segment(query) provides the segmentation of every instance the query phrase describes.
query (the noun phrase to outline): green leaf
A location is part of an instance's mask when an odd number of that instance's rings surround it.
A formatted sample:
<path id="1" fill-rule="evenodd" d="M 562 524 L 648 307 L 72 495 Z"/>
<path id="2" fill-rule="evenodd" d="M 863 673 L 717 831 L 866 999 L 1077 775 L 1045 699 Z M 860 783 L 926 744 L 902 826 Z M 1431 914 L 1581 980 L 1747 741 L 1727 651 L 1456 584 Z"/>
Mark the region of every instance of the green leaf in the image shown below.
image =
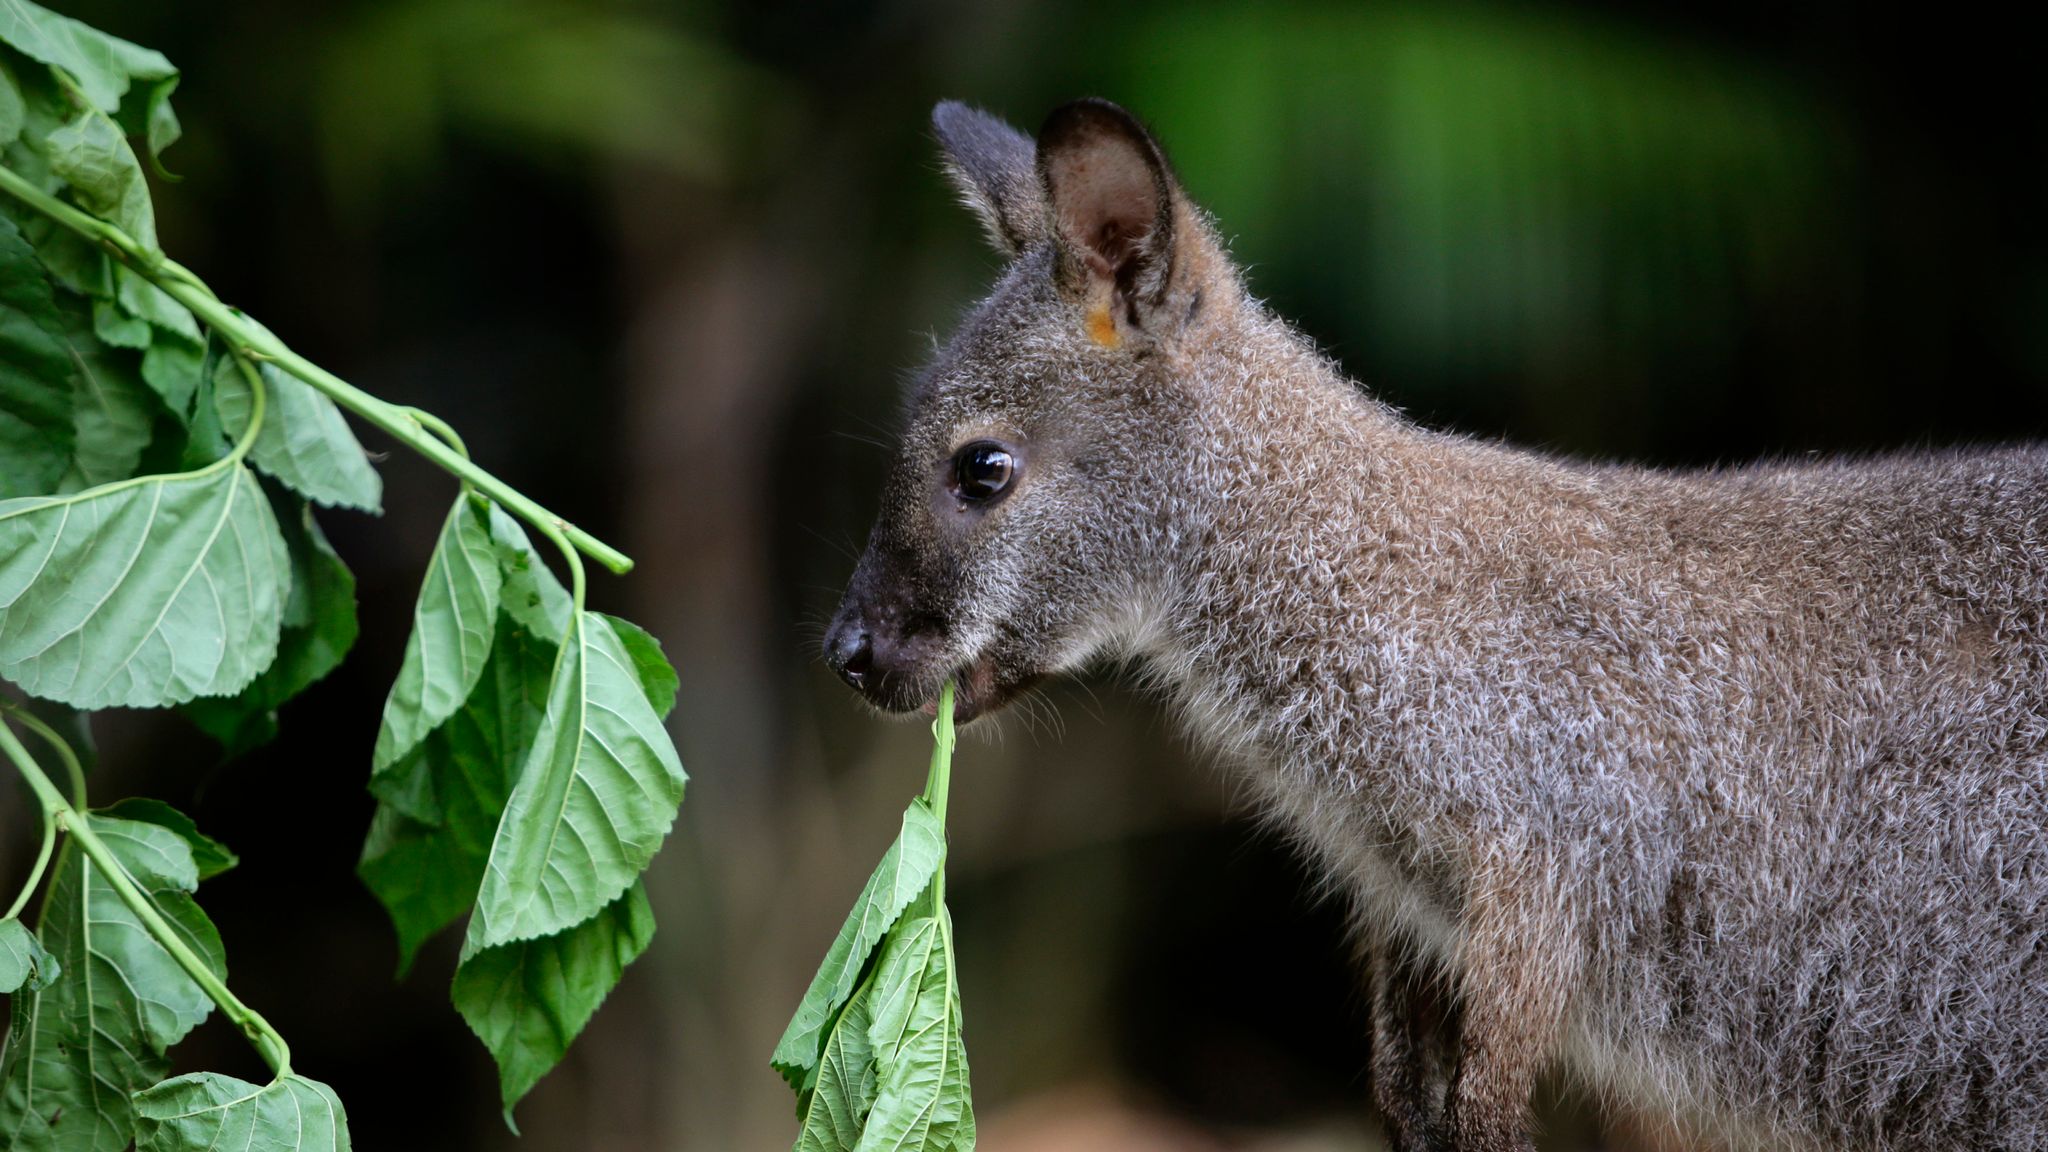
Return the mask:
<path id="1" fill-rule="evenodd" d="M 871 1016 L 867 1041 L 876 1065 L 876 1093 L 855 1152 L 889 1149 L 957 1149 L 963 1133 L 971 1149 L 973 1126 L 952 957 L 951 923 L 943 907 L 935 915 L 906 920 L 890 937 L 881 954 L 868 995 Z"/>
<path id="2" fill-rule="evenodd" d="M 5 61 L 0 61 L 0 148 L 11 143 L 18 138 L 27 122 L 27 110 L 24 98 L 9 66 Z"/>
<path id="3" fill-rule="evenodd" d="M 61 974 L 61 965 L 45 951 L 39 939 L 16 918 L 0 920 L 0 994 L 11 994 L 24 988 L 31 993 L 40 991 Z"/>
<path id="4" fill-rule="evenodd" d="M 921 798 L 906 809 L 899 834 L 868 881 L 839 932 L 771 1058 L 772 1065 L 801 1093 L 813 1085 L 830 1026 L 855 990 L 868 959 L 913 901 L 929 888 L 945 857 L 944 828 Z"/>
<path id="5" fill-rule="evenodd" d="M 132 1122 L 130 1095 L 159 1081 L 170 1067 L 164 1052 L 206 1018 L 214 1005 L 120 899 L 97 864 L 70 843 L 63 849 L 42 913 L 41 936 L 61 964 L 63 974 L 39 992 L 16 994 L 13 1030 L 0 1069 L 0 1146 L 16 1152 L 120 1152 L 129 1144 Z M 178 832 L 151 824 L 89 814 L 87 823 L 178 935 L 211 971 L 225 979 L 225 964 L 218 933 L 191 897 L 200 876 L 190 847 Z"/>
<path id="6" fill-rule="evenodd" d="M 75 199 L 88 211 L 112 223 L 146 248 L 155 249 L 158 243 L 149 189 L 140 164 L 118 127 L 103 113 L 87 109 L 45 138 L 45 150 L 52 172 L 70 185 Z"/>
<path id="7" fill-rule="evenodd" d="M 802 1100 L 799 1111 L 800 1129 L 794 1152 L 843 1152 L 856 1146 L 875 1102 L 877 1083 L 873 1050 L 868 1037 L 871 1023 L 867 990 L 864 986 L 848 1002 L 826 1038 L 814 1089 Z"/>
<path id="8" fill-rule="evenodd" d="M 247 469 L 231 465 L 207 471 L 128 481 L 67 497 L 0 500 L 0 675 L 30 693 L 84 708 L 165 706 L 198 696 L 238 692 L 271 663 L 277 649 L 287 557 L 271 508 Z"/>
<path id="9" fill-rule="evenodd" d="M 0 216 L 0 462 L 0 498 L 42 495 L 55 491 L 69 462 L 75 436 L 71 413 L 72 363 L 58 332 L 63 328 L 52 287 L 28 242 L 10 220 Z"/>
<path id="10" fill-rule="evenodd" d="M 585 612 L 574 622 L 554 669 L 545 719 L 508 802 L 494 842 L 465 945 L 471 951 L 563 931 L 592 917 L 626 890 L 652 859 L 675 819 L 687 779 L 618 635 L 600 616 Z"/>
<path id="11" fill-rule="evenodd" d="M 95 335 L 106 344 L 138 351 L 147 350 L 153 337 L 148 321 L 129 315 L 110 299 L 95 299 L 92 304 Z"/>
<path id="12" fill-rule="evenodd" d="M 474 687 L 488 657 L 495 626 L 502 579 L 486 518 L 486 502 L 465 492 L 459 495 L 445 522 L 416 603 L 413 628 L 397 678 L 387 700 L 373 755 L 373 773 L 387 771 L 460 707 Z"/>
<path id="13" fill-rule="evenodd" d="M 145 277 L 123 264 L 114 264 L 113 271 L 116 286 L 115 297 L 122 309 L 130 315 L 146 322 L 156 329 L 171 335 L 196 348 L 205 345 L 205 336 L 193 314 L 186 307 Z"/>
<path id="14" fill-rule="evenodd" d="M 348 1152 L 351 1147 L 343 1105 L 330 1087 L 299 1075 L 287 1075 L 262 1087 L 215 1073 L 195 1073 L 162 1082 L 134 1096 L 137 1152 Z"/>
<path id="15" fill-rule="evenodd" d="M 98 811 L 108 817 L 159 826 L 175 833 L 186 843 L 192 854 L 199 882 L 210 879 L 235 867 L 240 859 L 224 845 L 200 832 L 192 819 L 164 802 L 150 798 L 130 797 Z"/>
<path id="16" fill-rule="evenodd" d="M 185 715 L 222 745 L 225 756 L 238 756 L 271 740 L 277 731 L 277 709 L 339 666 L 358 636 L 354 575 L 330 545 L 305 502 L 272 487 L 269 494 L 289 555 L 290 589 L 285 602 L 277 656 L 264 672 L 236 696 L 197 699 L 182 706 Z"/>
<path id="17" fill-rule="evenodd" d="M 381 511 L 381 479 L 334 402 L 326 395 L 269 364 L 258 365 L 269 404 L 250 457 L 257 466 L 306 497 L 322 505 L 353 508 L 374 513 Z M 220 357 L 214 375 L 215 400 L 224 430 L 232 438 L 239 437 L 247 425 L 252 393 L 235 356 Z"/>
<path id="18" fill-rule="evenodd" d="M 665 718 L 673 709 L 679 691 L 679 680 L 673 668 L 666 659 L 659 641 L 639 626 L 621 618 L 600 614 L 616 633 L 632 662 L 638 680 L 651 706 L 658 717 Z"/>
<path id="19" fill-rule="evenodd" d="M 623 896 L 591 919 L 560 934 L 465 952 L 451 988 L 454 1005 L 492 1055 L 500 1071 L 502 1103 L 507 1113 L 561 1058 L 623 974 L 624 969 L 645 950 L 654 933 L 654 920 L 643 886 L 636 881 Z"/>
<path id="20" fill-rule="evenodd" d="M 51 11 L 28 0 L 7 0 L 0 4 L 0 41 L 44 64 L 65 70 L 99 109 L 110 116 L 117 111 L 133 80 L 160 81 L 177 76 L 177 71 L 165 56 Z"/>
<path id="21" fill-rule="evenodd" d="M 523 630 L 507 615 L 501 615 L 489 662 L 464 706 L 391 771 L 372 779 L 372 790 L 380 799 L 357 871 L 389 913 L 399 938 L 401 975 L 408 969 L 421 942 L 467 913 L 475 902 L 501 813 L 541 725 L 557 650 L 552 641 Z"/>
<path id="22" fill-rule="evenodd" d="M 131 477 L 153 437 L 160 404 L 136 371 L 134 357 L 94 337 L 84 302 L 68 298 L 59 305 L 65 327 L 61 334 L 72 357 L 72 412 L 75 444 L 72 461 L 59 491 L 74 492 Z"/>
<path id="23" fill-rule="evenodd" d="M 517 521 L 494 504 L 491 515 L 491 530 L 503 577 L 502 601 L 505 609 L 521 625 L 533 632 L 551 637 L 560 637 L 568 631 L 573 610 L 572 599 L 540 557 Z"/>
<path id="24" fill-rule="evenodd" d="M 175 338 L 154 338 L 141 358 L 141 376 L 162 399 L 167 408 L 182 417 L 193 411 L 195 397 L 207 362 L 204 350 Z"/>

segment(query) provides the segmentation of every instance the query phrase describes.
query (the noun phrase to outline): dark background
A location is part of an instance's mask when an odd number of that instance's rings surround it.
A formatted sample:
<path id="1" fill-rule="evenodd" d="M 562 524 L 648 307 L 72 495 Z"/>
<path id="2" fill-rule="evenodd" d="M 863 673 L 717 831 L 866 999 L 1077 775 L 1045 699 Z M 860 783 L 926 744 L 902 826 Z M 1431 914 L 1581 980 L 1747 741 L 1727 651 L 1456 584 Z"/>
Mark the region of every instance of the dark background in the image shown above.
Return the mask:
<path id="1" fill-rule="evenodd" d="M 379 395 L 444 415 L 488 468 L 639 560 L 631 578 L 594 577 L 592 599 L 662 636 L 683 680 L 673 731 L 693 779 L 683 818 L 651 877 L 660 935 L 573 1052 L 521 1109 L 519 1142 L 500 1123 L 490 1062 L 446 1002 L 456 940 L 441 939 L 401 984 L 388 924 L 351 872 L 372 804 L 362 789 L 378 715 L 451 482 L 406 454 L 388 458 L 386 516 L 323 518 L 360 580 L 362 639 L 347 666 L 287 709 L 279 742 L 232 764 L 174 718 L 102 715 L 98 799 L 143 791 L 186 807 L 245 862 L 201 893 L 227 940 L 235 987 L 289 1037 L 300 1067 L 338 1088 L 362 1149 L 760 1149 L 793 1138 L 789 1096 L 765 1060 L 832 933 L 923 776 L 924 729 L 872 720 L 822 668 L 813 649 L 871 517 L 900 385 L 998 267 L 940 179 L 925 117 L 937 97 L 968 98 L 1030 129 L 1059 101 L 1090 92 L 1123 101 L 1159 129 L 1190 192 L 1216 213 L 1259 292 L 1381 395 L 1434 423 L 1565 452 L 1676 464 L 2040 436 L 2048 419 L 2048 255 L 2038 38 L 1951 9 L 1898 20 L 1861 6 L 1564 4 L 610 4 L 557 0 L 184 4 L 78 0 L 65 11 L 168 54 L 186 73 L 176 101 L 187 128 L 157 198 L 167 249 L 313 359 Z M 1103 677 L 1049 689 L 1042 705 L 963 747 L 956 773 L 952 880 L 984 1149 L 1371 1149 L 1359 1012 L 1339 910 L 1240 806 L 1228 774 L 1193 757 L 1150 702 Z M 254 1058 L 217 1019 L 180 1052 L 181 1064 L 257 1074 Z M 1569 1101 L 1552 1107 L 1555 1147 L 1599 1146 L 1598 1123 Z M 3 879 L 22 873 L 25 795 L 7 789 Z"/>

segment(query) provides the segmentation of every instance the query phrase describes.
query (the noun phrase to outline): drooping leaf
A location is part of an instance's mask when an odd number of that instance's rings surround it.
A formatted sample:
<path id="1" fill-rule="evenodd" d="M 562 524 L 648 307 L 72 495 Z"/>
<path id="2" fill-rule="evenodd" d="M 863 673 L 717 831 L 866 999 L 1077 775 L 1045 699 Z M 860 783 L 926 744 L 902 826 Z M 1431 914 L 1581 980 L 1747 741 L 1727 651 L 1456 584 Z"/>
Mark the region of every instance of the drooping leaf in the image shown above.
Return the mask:
<path id="1" fill-rule="evenodd" d="M 502 600 L 505 610 L 521 625 L 532 632 L 557 639 L 568 631 L 573 608 L 571 597 L 538 554 L 518 522 L 494 504 L 491 516 L 491 530 L 504 578 Z"/>
<path id="2" fill-rule="evenodd" d="M 240 859 L 223 844 L 200 832 L 192 818 L 161 801 L 142 797 L 129 797 L 98 811 L 106 817 L 155 825 L 174 832 L 186 843 L 192 854 L 199 882 L 210 879 L 235 867 Z"/>
<path id="3" fill-rule="evenodd" d="M 543 724 L 507 804 L 493 845 L 465 946 L 471 951 L 560 932 L 591 918 L 629 888 L 651 860 L 672 825 L 687 779 L 619 636 L 601 616 L 585 612 L 575 621 L 556 663 Z"/>
<path id="4" fill-rule="evenodd" d="M 27 121 L 27 111 L 23 96 L 13 75 L 12 69 L 4 61 L 0 61 L 0 147 L 10 144 L 19 136 Z"/>
<path id="5" fill-rule="evenodd" d="M 271 740 L 277 731 L 277 709 L 339 666 L 354 643 L 358 629 L 353 575 L 329 543 L 304 501 L 273 488 L 270 492 L 274 512 L 286 543 L 291 581 L 283 612 L 278 654 L 269 667 L 236 696 L 195 699 L 182 707 L 185 715 L 222 745 L 225 756 L 234 757 Z"/>
<path id="6" fill-rule="evenodd" d="M 265 387 L 268 410 L 250 454 L 255 465 L 316 503 L 371 512 L 381 511 L 381 479 L 334 402 L 323 393 L 267 363 L 257 366 Z M 234 357 L 220 357 L 213 379 L 216 403 L 224 429 L 230 438 L 239 437 L 247 425 L 252 397 L 246 377 Z"/>
<path id="7" fill-rule="evenodd" d="M 196 319 L 189 310 L 157 285 L 124 264 L 114 264 L 115 299 L 126 313 L 193 347 L 203 346 L 206 338 Z"/>
<path id="8" fill-rule="evenodd" d="M 414 624 L 399 673 L 387 700 L 373 756 L 373 773 L 386 772 L 462 705 L 482 673 L 494 634 L 502 578 L 481 497 L 460 493 L 446 520 L 429 565 L 414 612 Z"/>
<path id="9" fill-rule="evenodd" d="M 0 1146 L 15 1152 L 121 1152 L 130 1142 L 133 1119 L 130 1095 L 161 1080 L 170 1065 L 164 1052 L 208 1016 L 213 1004 L 120 898 L 99 866 L 73 844 L 65 845 L 42 912 L 41 936 L 62 967 L 62 974 L 39 992 L 16 994 L 13 1030 L 0 1069 Z M 190 895 L 198 884 L 198 868 L 187 842 L 176 831 L 150 824 L 90 814 L 87 823 L 187 947 L 217 976 L 226 977 L 219 935 Z"/>
<path id="10" fill-rule="evenodd" d="M 877 1083 L 873 1051 L 869 1038 L 870 1020 L 868 988 L 857 988 L 826 1037 L 814 1088 L 800 1101 L 800 1129 L 794 1152 L 844 1152 L 857 1144 L 875 1102 Z"/>
<path id="11" fill-rule="evenodd" d="M 93 306 L 94 335 L 107 344 L 137 351 L 147 350 L 154 334 L 147 321 L 129 314 L 111 299 L 94 299 Z"/>
<path id="12" fill-rule="evenodd" d="M 71 409 L 72 365 L 59 334 L 62 326 L 52 287 L 28 242 L 12 222 L 0 216 L 0 498 L 42 495 L 55 491 L 69 462 L 74 440 Z"/>
<path id="13" fill-rule="evenodd" d="M 906 1149 L 961 1150 L 972 1147 L 973 1124 L 952 961 L 951 920 L 942 906 L 936 913 L 907 920 L 887 939 L 869 993 L 868 1045 L 876 1067 L 876 1093 L 854 1152 Z"/>
<path id="14" fill-rule="evenodd" d="M 614 629 L 633 664 L 636 674 L 649 703 L 658 717 L 665 719 L 674 706 L 679 688 L 679 679 L 664 654 L 659 640 L 637 625 L 618 617 L 604 615 L 603 619 Z"/>
<path id="15" fill-rule="evenodd" d="M 185 343 L 179 338 L 157 334 L 141 357 L 141 377 L 162 399 L 167 409 L 181 416 L 193 411 L 195 398 L 207 362 L 203 348 Z"/>
<path id="16" fill-rule="evenodd" d="M 351 1147 L 343 1106 L 334 1091 L 325 1084 L 294 1074 L 260 1086 L 215 1073 L 195 1073 L 162 1082 L 134 1096 L 137 1152 L 348 1152 Z"/>
<path id="17" fill-rule="evenodd" d="M 270 664 L 276 652 L 286 574 L 285 546 L 268 503 L 250 472 L 238 465 L 208 471 L 128 481 L 67 497 L 0 500 L 0 675 L 30 693 L 84 708 L 165 706 L 198 696 L 238 692 Z"/>
<path id="18" fill-rule="evenodd" d="M 61 964 L 43 948 L 39 939 L 18 918 L 0 919 L 0 995 L 12 994 L 24 988 L 31 993 L 40 991 L 61 973 Z"/>
<path id="19" fill-rule="evenodd" d="M 421 942 L 466 914 L 475 902 L 501 814 L 543 718 L 556 652 L 554 643 L 524 630 L 506 614 L 501 616 L 489 662 L 465 705 L 392 770 L 373 779 L 372 790 L 380 799 L 357 871 L 390 914 L 399 938 L 401 974 L 408 969 Z"/>
<path id="20" fill-rule="evenodd" d="M 0 5 L 0 40 L 35 60 L 66 71 L 96 107 L 110 116 L 117 112 L 133 81 L 162 81 L 177 76 L 177 71 L 162 54 L 107 34 L 78 21 L 53 12 L 28 0 L 8 0 Z"/>
<path id="21" fill-rule="evenodd" d="M 507 1112 L 558 1062 L 621 977 L 626 967 L 643 952 L 653 935 L 654 921 L 643 886 L 636 881 L 623 896 L 590 920 L 554 935 L 464 953 L 452 987 L 453 1004 L 495 1059 L 500 1072 L 502 1104 Z"/>
<path id="22" fill-rule="evenodd" d="M 82 207 L 113 224 L 146 248 L 155 249 L 158 243 L 152 202 L 140 163 L 116 124 L 97 110 L 86 110 L 47 137 L 44 144 L 51 171 L 66 182 Z"/>
<path id="23" fill-rule="evenodd" d="M 826 955 L 770 1061 L 801 1094 L 813 1086 L 829 1028 L 857 986 L 869 958 L 916 898 L 928 889 L 945 856 L 944 830 L 928 806 L 919 798 L 905 812 L 899 834 L 868 881 Z"/>

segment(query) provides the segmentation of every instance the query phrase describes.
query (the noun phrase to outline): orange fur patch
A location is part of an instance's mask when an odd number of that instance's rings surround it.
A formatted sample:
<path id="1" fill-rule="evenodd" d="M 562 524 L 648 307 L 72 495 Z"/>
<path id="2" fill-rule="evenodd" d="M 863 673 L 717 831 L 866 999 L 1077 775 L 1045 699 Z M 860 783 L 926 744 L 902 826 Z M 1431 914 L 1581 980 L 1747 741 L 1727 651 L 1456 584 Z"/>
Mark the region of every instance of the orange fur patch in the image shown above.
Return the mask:
<path id="1" fill-rule="evenodd" d="M 1090 311 L 1087 318 L 1087 326 L 1088 334 L 1095 343 L 1104 347 L 1114 348 L 1120 344 L 1120 335 L 1107 305 L 1100 305 Z"/>

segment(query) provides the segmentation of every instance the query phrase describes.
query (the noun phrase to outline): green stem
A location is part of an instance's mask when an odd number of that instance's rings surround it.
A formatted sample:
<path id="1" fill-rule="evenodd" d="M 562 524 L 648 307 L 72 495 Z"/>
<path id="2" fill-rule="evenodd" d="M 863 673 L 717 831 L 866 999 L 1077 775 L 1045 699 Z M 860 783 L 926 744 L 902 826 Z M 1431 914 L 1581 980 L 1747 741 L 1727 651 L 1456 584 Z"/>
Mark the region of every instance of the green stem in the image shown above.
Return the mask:
<path id="1" fill-rule="evenodd" d="M 45 809 L 43 816 L 43 836 L 40 848 L 27 880 L 4 915 L 0 915 L 0 921 L 17 918 L 39 886 L 53 853 L 57 832 L 55 814 Z"/>
<path id="2" fill-rule="evenodd" d="M 290 1051 L 284 1040 L 262 1016 L 244 1004 L 182 939 L 94 831 L 80 810 L 68 802 L 7 725 L 0 722 L 0 749 L 13 761 L 47 813 L 104 873 L 108 883 L 158 943 L 244 1033 L 279 1078 L 290 1075 Z"/>
<path id="3" fill-rule="evenodd" d="M 71 788 L 71 805 L 81 811 L 87 806 L 87 787 L 83 765 L 68 741 L 49 724 L 20 706 L 8 706 L 6 710 L 13 718 L 48 744 L 58 755 L 65 767 Z"/>
<path id="4" fill-rule="evenodd" d="M 429 432 L 413 409 L 387 402 L 353 386 L 298 355 L 271 333 L 221 301 L 197 278 L 159 252 L 144 247 L 119 228 L 58 199 L 4 166 L 0 166 L 0 188 L 70 229 L 103 245 L 115 256 L 185 306 L 244 353 L 274 363 L 455 476 L 467 482 L 544 533 L 565 540 L 618 575 L 632 570 L 632 559 L 547 510 L 472 462 L 457 449 Z"/>
<path id="5" fill-rule="evenodd" d="M 943 832 L 946 823 L 950 784 L 951 762 L 956 742 L 954 718 L 955 684 L 949 679 L 942 687 L 932 728 L 935 742 L 923 798 L 933 812 Z M 944 909 L 945 864 L 943 856 L 932 882 L 930 899 L 932 915 L 941 915 Z"/>

